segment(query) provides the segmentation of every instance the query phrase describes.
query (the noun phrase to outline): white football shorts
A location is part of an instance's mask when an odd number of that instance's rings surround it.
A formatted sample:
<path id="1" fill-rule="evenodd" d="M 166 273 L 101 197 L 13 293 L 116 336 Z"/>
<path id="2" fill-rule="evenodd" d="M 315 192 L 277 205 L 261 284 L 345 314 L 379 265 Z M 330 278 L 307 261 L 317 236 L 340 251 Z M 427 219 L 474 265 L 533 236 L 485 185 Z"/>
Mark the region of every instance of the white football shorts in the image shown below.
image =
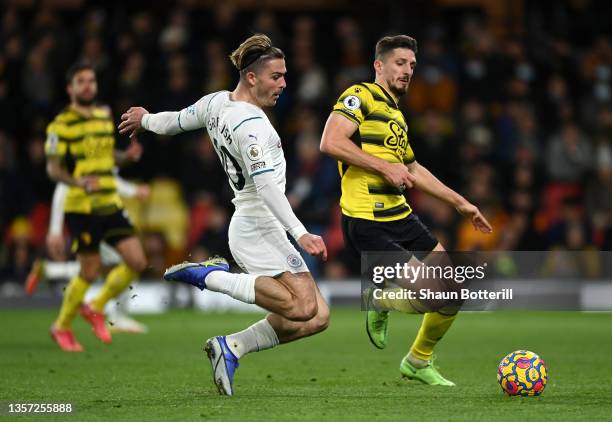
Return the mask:
<path id="1" fill-rule="evenodd" d="M 286 232 L 275 217 L 259 217 L 233 216 L 231 220 L 228 233 L 230 250 L 237 264 L 249 274 L 269 276 L 273 277 L 287 271 L 292 273 L 309 272 L 308 268 L 300 254 L 288 239 Z"/>

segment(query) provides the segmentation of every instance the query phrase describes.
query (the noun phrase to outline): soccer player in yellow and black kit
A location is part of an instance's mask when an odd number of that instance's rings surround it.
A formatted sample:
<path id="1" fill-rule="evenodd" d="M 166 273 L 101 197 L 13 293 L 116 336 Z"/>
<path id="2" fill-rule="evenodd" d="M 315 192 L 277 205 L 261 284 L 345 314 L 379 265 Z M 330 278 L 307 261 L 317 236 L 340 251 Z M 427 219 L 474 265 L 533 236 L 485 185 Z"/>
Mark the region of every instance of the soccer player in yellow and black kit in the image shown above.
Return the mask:
<path id="1" fill-rule="evenodd" d="M 63 351 L 79 352 L 83 350 L 73 335 L 71 324 L 78 310 L 91 325 L 96 336 L 105 343 L 111 343 L 111 335 L 105 325 L 104 307 L 109 300 L 123 291 L 146 268 L 146 259 L 141 245 L 117 192 L 117 182 L 113 172 L 113 166 L 137 160 L 141 153 L 141 146 L 133 142 L 126 151 L 115 151 L 114 123 L 109 108 L 96 106 L 97 84 L 94 68 L 86 64 L 75 64 L 67 72 L 67 90 L 71 103 L 48 125 L 45 149 L 47 157 L 47 172 L 52 180 L 67 184 L 69 188 L 64 204 L 66 220 L 73 240 L 72 247 L 80 264 L 80 273 L 70 281 L 65 291 L 60 313 L 51 328 L 51 335 Z M 101 269 L 99 245 L 102 240 L 115 247 L 123 259 L 123 263 L 113 268 L 109 273 L 101 290 L 89 304 L 83 304 L 83 298 L 90 285 L 98 276 Z"/>
<path id="2" fill-rule="evenodd" d="M 471 220 L 475 228 L 487 234 L 493 230 L 476 206 L 446 186 L 416 161 L 407 134 L 407 125 L 397 103 L 398 99 L 407 92 L 416 63 L 417 41 L 407 35 L 386 36 L 377 42 L 374 65 L 376 78 L 374 83 L 361 83 L 351 86 L 340 96 L 326 124 L 321 141 L 321 150 L 339 161 L 342 194 L 341 201 L 343 233 L 346 245 L 356 253 L 372 251 L 422 251 L 444 251 L 443 247 L 412 211 L 403 194 L 404 189 L 415 187 L 454 206 L 458 212 Z M 456 310 L 453 314 L 434 312 L 425 313 L 420 330 L 409 352 L 400 363 L 400 371 L 406 377 L 419 380 L 426 384 L 453 386 L 454 383 L 444 378 L 432 364 L 433 348 L 449 328 L 456 316 Z M 418 313 L 408 301 L 377 300 L 371 297 L 367 300 L 373 309 L 368 311 L 366 327 L 371 341 L 377 348 L 384 348 L 387 343 L 388 310 L 398 310 L 410 313 Z"/>

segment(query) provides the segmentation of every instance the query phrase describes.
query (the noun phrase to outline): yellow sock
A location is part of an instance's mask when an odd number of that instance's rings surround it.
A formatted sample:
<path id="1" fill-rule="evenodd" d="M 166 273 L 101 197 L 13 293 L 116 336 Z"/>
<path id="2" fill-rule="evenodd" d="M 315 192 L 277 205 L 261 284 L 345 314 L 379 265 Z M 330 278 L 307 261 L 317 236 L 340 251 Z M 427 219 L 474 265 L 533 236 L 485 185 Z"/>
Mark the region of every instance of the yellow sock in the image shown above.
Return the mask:
<path id="1" fill-rule="evenodd" d="M 392 311 L 392 310 L 410 314 L 421 313 L 425 312 L 419 308 L 416 302 L 408 299 L 393 298 L 389 298 L 388 293 L 401 293 L 403 289 L 399 288 L 384 288 L 381 292 L 376 294 L 378 296 L 384 293 L 388 296 L 382 296 L 377 299 L 376 296 L 373 300 L 374 307 L 379 311 Z"/>
<path id="2" fill-rule="evenodd" d="M 427 361 L 431 360 L 433 349 L 435 346 L 448 330 L 456 317 L 456 314 L 452 315 L 444 315 L 437 312 L 433 312 L 424 314 L 422 323 L 416 338 L 410 350 L 410 354 L 415 358 Z"/>
<path id="3" fill-rule="evenodd" d="M 56 321 L 56 326 L 62 329 L 67 329 L 71 327 L 71 324 L 77 312 L 90 285 L 86 280 L 77 275 L 70 281 L 65 290 L 63 300 L 58 318 Z"/>
<path id="4" fill-rule="evenodd" d="M 91 309 L 96 312 L 103 312 L 105 305 L 113 298 L 119 295 L 138 275 L 137 273 L 133 271 L 125 264 L 121 264 L 113 268 L 107 276 L 106 280 L 102 288 L 90 304 Z"/>

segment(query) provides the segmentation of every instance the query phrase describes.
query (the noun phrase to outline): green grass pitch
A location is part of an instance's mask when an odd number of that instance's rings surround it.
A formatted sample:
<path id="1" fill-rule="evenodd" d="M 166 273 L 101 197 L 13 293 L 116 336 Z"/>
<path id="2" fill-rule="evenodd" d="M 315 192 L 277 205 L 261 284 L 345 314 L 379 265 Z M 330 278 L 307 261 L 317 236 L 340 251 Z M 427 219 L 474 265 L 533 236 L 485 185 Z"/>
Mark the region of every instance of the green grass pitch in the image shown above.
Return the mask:
<path id="1" fill-rule="evenodd" d="M 180 311 L 158 316 L 144 316 L 139 318 L 149 325 L 150 333 L 145 335 L 116 334 L 111 346 L 100 344 L 81 319 L 76 322 L 76 332 L 86 351 L 80 354 L 63 354 L 47 335 L 54 311 L 0 311 L 0 400 L 5 415 L 8 402 L 72 402 L 76 409 L 75 415 L 63 417 L 70 420 L 164 420 L 258 420 L 262 421 L 313 420 L 371 420 L 432 421 L 609 420 L 612 409 L 612 330 L 612 314 L 600 313 L 557 312 L 463 313 L 437 348 L 438 364 L 443 374 L 458 384 L 456 388 L 430 387 L 400 378 L 398 367 L 418 328 L 419 316 L 392 314 L 390 322 L 390 346 L 382 351 L 371 346 L 364 330 L 364 314 L 356 309 L 334 308 L 330 328 L 322 334 L 268 351 L 245 356 L 237 373 L 234 397 L 219 397 L 212 383 L 209 364 L 201 350 L 206 337 L 240 330 L 258 319 L 258 314 L 208 314 Z M 505 397 L 496 382 L 496 366 L 505 354 L 522 347 L 531 350 L 545 358 L 550 376 L 546 389 L 540 398 Z"/>

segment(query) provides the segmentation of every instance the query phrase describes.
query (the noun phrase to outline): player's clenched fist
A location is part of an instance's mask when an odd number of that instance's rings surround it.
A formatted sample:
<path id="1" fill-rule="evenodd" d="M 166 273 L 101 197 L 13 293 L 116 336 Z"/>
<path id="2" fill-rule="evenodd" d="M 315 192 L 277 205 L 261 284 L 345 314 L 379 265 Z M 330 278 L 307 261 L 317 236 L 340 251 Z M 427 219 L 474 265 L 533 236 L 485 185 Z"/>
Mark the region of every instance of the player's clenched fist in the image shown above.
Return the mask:
<path id="1" fill-rule="evenodd" d="M 320 236 L 308 233 L 301 236 L 298 241 L 299 246 L 310 255 L 320 257 L 325 262 L 327 258 L 327 250 L 325 244 L 323 240 Z"/>

